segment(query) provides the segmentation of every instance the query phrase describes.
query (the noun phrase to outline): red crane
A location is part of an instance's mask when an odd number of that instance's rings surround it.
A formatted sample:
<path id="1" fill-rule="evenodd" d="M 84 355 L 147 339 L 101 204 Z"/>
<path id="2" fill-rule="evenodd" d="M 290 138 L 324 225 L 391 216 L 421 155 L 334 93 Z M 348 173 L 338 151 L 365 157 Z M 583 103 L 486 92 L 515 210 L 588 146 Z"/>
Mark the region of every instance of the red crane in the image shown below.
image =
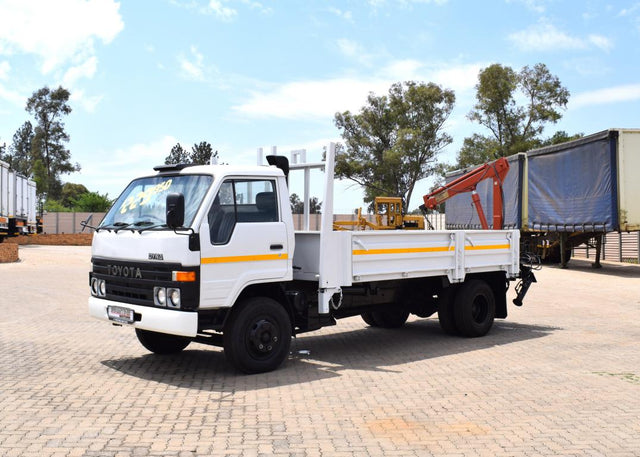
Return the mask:
<path id="1" fill-rule="evenodd" d="M 497 230 L 502 229 L 503 223 L 503 204 L 502 183 L 509 169 L 509 164 L 505 158 L 500 158 L 492 162 L 484 164 L 424 196 L 423 197 L 424 203 L 421 207 L 424 213 L 427 209 L 432 209 L 455 195 L 466 192 L 471 192 L 472 202 L 478 214 L 483 229 L 489 228 L 479 197 L 476 191 L 476 186 L 482 181 L 486 179 L 493 179 L 493 229 Z"/>

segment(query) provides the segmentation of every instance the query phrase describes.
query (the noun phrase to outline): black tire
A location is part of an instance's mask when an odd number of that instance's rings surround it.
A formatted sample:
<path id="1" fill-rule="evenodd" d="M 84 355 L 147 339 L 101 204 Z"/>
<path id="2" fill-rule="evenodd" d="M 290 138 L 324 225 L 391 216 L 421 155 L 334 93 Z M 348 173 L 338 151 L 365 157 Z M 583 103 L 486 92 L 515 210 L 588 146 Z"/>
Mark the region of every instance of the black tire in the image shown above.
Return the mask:
<path id="1" fill-rule="evenodd" d="M 148 350 L 156 354 L 173 354 L 178 353 L 185 349 L 191 342 L 189 338 L 180 336 L 161 333 L 139 329 L 136 329 L 136 335 L 140 343 Z"/>
<path id="2" fill-rule="evenodd" d="M 495 316 L 495 298 L 492 289 L 485 281 L 479 280 L 470 280 L 465 282 L 457 293 L 454 302 L 454 312 L 456 325 L 461 335 L 468 337 L 478 337 L 486 335 L 492 326 Z"/>
<path id="3" fill-rule="evenodd" d="M 440 326 L 443 331 L 448 334 L 454 336 L 460 335 L 455 319 L 454 307 L 455 291 L 456 293 L 455 287 L 451 286 L 444 289 L 439 293 L 438 300 L 438 317 Z"/>
<path id="4" fill-rule="evenodd" d="M 407 320 L 410 313 L 403 308 L 391 308 L 383 310 L 371 312 L 371 316 L 376 324 L 375 326 L 383 328 L 397 328 L 402 327 Z"/>
<path id="5" fill-rule="evenodd" d="M 372 312 L 365 312 L 360 315 L 365 323 L 372 327 L 378 327 L 378 325 L 373 317 L 373 316 Z"/>
<path id="6" fill-rule="evenodd" d="M 248 374 L 272 371 L 281 365 L 288 354 L 291 341 L 292 331 L 291 322 L 288 314 L 282 305 L 272 299 L 264 297 L 248 298 L 235 306 L 224 328 L 223 342 L 225 355 L 228 361 L 238 370 Z"/>

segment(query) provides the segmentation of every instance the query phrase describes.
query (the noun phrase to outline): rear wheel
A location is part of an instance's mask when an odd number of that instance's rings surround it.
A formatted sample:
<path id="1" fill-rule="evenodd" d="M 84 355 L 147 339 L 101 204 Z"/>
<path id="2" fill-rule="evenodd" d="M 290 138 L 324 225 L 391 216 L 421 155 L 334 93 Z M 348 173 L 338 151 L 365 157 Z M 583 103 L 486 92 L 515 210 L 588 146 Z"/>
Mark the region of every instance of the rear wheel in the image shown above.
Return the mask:
<path id="1" fill-rule="evenodd" d="M 140 343 L 148 350 L 156 354 L 171 354 L 178 353 L 185 349 L 190 343 L 190 339 L 186 337 L 144 330 L 140 329 L 136 329 L 136 335 Z"/>
<path id="2" fill-rule="evenodd" d="M 388 328 L 397 328 L 402 327 L 407 320 L 410 313 L 403 308 L 390 308 L 384 310 L 376 311 L 372 311 L 371 315 L 377 327 Z"/>
<path id="3" fill-rule="evenodd" d="M 455 336 L 460 334 L 455 321 L 454 308 L 455 290 L 453 286 L 449 286 L 441 291 L 438 297 L 438 317 L 440 326 L 445 333 Z"/>
<path id="4" fill-rule="evenodd" d="M 373 312 L 365 312 L 361 314 L 361 316 L 364 322 L 370 326 L 374 327 L 378 327 L 378 325 L 374 319 L 372 313 Z"/>
<path id="5" fill-rule="evenodd" d="M 230 363 L 239 370 L 245 373 L 257 373 L 271 371 L 277 368 L 284 360 L 288 354 L 291 340 L 292 331 L 290 318 L 283 306 L 270 298 L 262 297 L 254 297 L 243 301 L 237 305 L 225 325 L 223 339 L 225 356 Z"/>
<path id="6" fill-rule="evenodd" d="M 491 329 L 495 316 L 495 298 L 492 289 L 485 281 L 479 280 L 470 280 L 465 282 L 457 293 L 454 302 L 454 313 L 456 326 L 462 336 L 473 337 L 484 336 Z"/>

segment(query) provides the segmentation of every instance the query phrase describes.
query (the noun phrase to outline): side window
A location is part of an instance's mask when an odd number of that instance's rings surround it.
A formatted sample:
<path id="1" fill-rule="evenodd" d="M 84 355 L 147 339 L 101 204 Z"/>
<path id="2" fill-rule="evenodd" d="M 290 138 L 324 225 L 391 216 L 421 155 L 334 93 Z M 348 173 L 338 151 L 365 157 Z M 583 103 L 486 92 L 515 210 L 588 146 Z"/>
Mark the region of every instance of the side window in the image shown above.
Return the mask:
<path id="1" fill-rule="evenodd" d="M 277 204 L 277 196 L 275 188 L 275 181 L 269 180 L 262 180 L 230 179 L 223 183 L 208 214 L 211 240 L 212 244 L 227 244 L 237 223 L 260 222 L 275 222 L 279 220 Z"/>

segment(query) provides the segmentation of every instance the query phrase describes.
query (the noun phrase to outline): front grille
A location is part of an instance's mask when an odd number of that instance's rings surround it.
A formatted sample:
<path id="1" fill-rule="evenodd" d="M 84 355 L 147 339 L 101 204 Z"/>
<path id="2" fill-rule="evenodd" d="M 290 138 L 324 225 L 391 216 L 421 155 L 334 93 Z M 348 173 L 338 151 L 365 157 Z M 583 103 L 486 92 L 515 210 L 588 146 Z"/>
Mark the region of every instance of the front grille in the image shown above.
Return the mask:
<path id="1" fill-rule="evenodd" d="M 199 267 L 184 267 L 180 264 L 176 263 L 144 262 L 127 262 L 98 258 L 92 258 L 93 269 L 90 276 L 106 280 L 106 299 L 126 303 L 148 306 L 154 306 L 153 287 L 177 287 L 181 289 L 182 310 L 197 310 L 199 295 Z M 172 271 L 195 271 L 197 281 L 192 283 L 180 283 L 172 281 Z"/>

